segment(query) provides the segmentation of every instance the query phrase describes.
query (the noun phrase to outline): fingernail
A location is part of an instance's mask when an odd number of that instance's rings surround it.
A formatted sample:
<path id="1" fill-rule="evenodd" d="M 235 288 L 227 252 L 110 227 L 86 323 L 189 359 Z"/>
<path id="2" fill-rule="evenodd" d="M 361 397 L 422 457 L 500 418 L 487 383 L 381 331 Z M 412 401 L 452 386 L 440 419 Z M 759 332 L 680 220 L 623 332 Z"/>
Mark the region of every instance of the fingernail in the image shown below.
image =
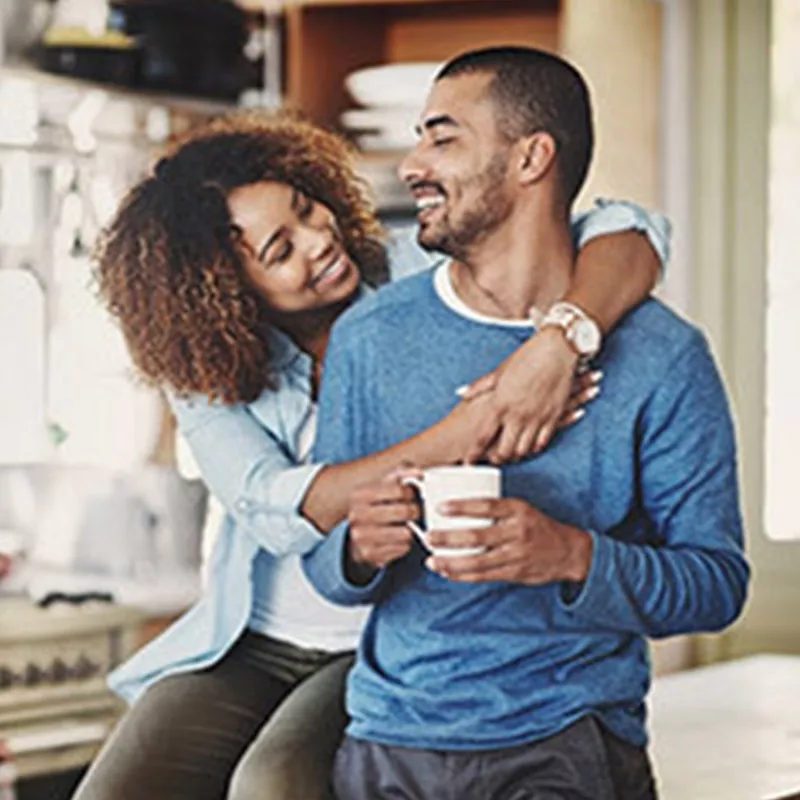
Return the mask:
<path id="1" fill-rule="evenodd" d="M 593 400 L 599 395 L 601 391 L 600 386 L 595 385 L 586 391 L 586 396 L 587 400 Z"/>
<path id="2" fill-rule="evenodd" d="M 449 502 L 445 502 L 438 505 L 437 509 L 439 513 L 447 515 L 453 512 L 454 506 Z"/>
<path id="3" fill-rule="evenodd" d="M 590 373 L 590 379 L 595 383 L 599 382 L 603 379 L 604 375 L 603 370 L 595 370 Z"/>
<path id="4" fill-rule="evenodd" d="M 467 394 L 470 389 L 470 385 L 468 383 L 467 385 L 463 385 L 456 388 L 455 393 L 458 397 L 463 397 Z"/>
<path id="5" fill-rule="evenodd" d="M 573 423 L 583 418 L 586 414 L 586 409 L 581 408 L 573 412 Z"/>

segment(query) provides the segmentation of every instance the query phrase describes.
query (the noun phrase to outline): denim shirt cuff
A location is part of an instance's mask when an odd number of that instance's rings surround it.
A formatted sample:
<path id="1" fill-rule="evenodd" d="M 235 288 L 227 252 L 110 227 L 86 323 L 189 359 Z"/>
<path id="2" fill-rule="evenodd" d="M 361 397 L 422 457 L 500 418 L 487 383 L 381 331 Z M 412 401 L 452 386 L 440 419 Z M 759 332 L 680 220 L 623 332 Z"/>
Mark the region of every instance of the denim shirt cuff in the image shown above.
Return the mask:
<path id="1" fill-rule="evenodd" d="M 579 216 L 575 232 L 577 245 L 579 249 L 596 237 L 629 230 L 635 230 L 646 235 L 661 261 L 662 276 L 670 257 L 671 224 L 665 216 L 657 212 L 645 210 L 634 203 L 598 197 L 591 212 Z"/>
<path id="2" fill-rule="evenodd" d="M 297 513 L 313 480 L 326 465 L 322 464 L 307 464 L 280 471 L 271 482 L 268 499 L 270 507 L 275 511 L 287 513 Z"/>

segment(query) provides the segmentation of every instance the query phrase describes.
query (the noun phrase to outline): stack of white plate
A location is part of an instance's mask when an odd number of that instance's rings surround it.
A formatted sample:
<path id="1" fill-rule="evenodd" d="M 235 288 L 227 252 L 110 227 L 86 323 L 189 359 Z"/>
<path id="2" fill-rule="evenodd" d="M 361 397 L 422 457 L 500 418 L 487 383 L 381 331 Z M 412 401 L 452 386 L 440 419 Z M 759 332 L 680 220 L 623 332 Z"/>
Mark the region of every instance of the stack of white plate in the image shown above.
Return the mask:
<path id="1" fill-rule="evenodd" d="M 416 140 L 414 129 L 427 93 L 441 64 L 437 62 L 410 62 L 369 67 L 352 73 L 345 79 L 345 87 L 354 100 L 363 107 L 346 111 L 339 117 L 343 127 L 356 134 L 356 141 L 363 151 L 390 151 L 405 150 L 413 146 Z"/>

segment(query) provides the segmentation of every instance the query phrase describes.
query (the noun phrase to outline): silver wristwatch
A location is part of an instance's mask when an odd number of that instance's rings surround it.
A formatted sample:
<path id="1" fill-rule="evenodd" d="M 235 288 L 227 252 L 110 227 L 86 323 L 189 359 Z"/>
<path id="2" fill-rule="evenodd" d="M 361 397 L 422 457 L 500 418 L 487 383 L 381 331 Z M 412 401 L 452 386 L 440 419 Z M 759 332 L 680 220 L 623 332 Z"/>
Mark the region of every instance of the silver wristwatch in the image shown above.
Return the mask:
<path id="1" fill-rule="evenodd" d="M 598 324 L 581 308 L 569 302 L 562 301 L 554 303 L 544 316 L 540 324 L 540 330 L 549 325 L 561 328 L 567 341 L 582 361 L 587 361 L 595 357 L 600 350 L 602 343 L 602 334 Z"/>

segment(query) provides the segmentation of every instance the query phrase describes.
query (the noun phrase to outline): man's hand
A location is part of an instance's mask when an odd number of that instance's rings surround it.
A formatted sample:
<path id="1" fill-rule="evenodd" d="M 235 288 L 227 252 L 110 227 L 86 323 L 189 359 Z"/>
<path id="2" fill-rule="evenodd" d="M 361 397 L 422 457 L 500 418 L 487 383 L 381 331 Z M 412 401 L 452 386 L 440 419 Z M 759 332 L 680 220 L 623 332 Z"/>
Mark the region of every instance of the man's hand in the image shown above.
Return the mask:
<path id="1" fill-rule="evenodd" d="M 495 371 L 473 383 L 465 396 L 466 400 L 491 390 L 492 411 L 478 428 L 466 459 L 470 464 L 484 457 L 496 464 L 523 459 L 540 452 L 547 446 L 557 429 L 574 423 L 584 416 L 582 406 L 597 396 L 602 373 L 595 372 L 575 378 L 578 357 L 557 327 L 546 327 L 515 352 Z"/>
<path id="2" fill-rule="evenodd" d="M 406 555 L 411 549 L 413 536 L 406 523 L 421 518 L 421 510 L 412 488 L 401 483 L 404 477 L 420 477 L 420 471 L 410 468 L 400 468 L 392 471 L 379 481 L 363 485 L 353 491 L 349 515 L 349 553 L 352 569 L 348 570 L 348 575 L 357 583 L 368 583 L 375 571 Z"/>
<path id="3" fill-rule="evenodd" d="M 427 537 L 430 547 L 486 547 L 485 551 L 477 555 L 448 557 L 431 556 L 426 563 L 430 569 L 454 581 L 471 582 L 500 581 L 538 585 L 564 580 L 581 581 L 587 577 L 592 557 L 592 539 L 587 532 L 561 523 L 539 511 L 522 500 L 510 498 L 450 501 L 441 510 L 449 516 L 466 516 L 492 519 L 495 523 L 485 528 L 431 531 Z"/>

